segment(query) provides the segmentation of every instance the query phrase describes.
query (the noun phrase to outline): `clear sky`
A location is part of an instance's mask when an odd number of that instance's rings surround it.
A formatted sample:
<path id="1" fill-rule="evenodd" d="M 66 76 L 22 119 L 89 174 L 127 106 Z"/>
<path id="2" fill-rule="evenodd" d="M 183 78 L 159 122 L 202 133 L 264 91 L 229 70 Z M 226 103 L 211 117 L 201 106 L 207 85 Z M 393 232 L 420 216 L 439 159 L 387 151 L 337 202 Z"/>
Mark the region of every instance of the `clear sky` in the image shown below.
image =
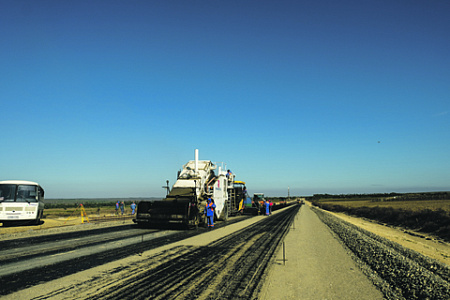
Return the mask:
<path id="1" fill-rule="evenodd" d="M 199 148 L 200 159 L 226 163 L 239 180 L 246 181 L 249 193 L 261 192 L 274 196 L 294 195 L 427 191 L 450 191 L 450 0 L 408 0 L 220 1 L 216 0 L 118 1 L 0 0 L 0 103 L 2 146 L 0 150 L 0 180 L 16 179 L 37 181 L 45 188 L 47 198 L 100 197 L 163 197 L 166 179 L 173 185 L 178 170 L 188 161 L 194 159 L 194 149 Z"/>

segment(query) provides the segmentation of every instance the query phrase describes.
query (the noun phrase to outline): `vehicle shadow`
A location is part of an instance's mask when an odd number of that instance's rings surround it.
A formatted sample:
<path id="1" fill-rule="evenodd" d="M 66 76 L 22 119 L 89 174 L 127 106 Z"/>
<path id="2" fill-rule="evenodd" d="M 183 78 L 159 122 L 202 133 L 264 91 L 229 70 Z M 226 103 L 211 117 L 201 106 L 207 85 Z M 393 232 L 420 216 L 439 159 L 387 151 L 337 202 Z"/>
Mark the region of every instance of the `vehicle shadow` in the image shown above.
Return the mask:
<path id="1" fill-rule="evenodd" d="M 35 220 L 32 221 L 17 221 L 5 222 L 1 223 L 2 225 L 2 227 L 14 227 L 37 226 L 43 225 L 45 222 L 44 220 L 40 220 L 37 224 Z"/>

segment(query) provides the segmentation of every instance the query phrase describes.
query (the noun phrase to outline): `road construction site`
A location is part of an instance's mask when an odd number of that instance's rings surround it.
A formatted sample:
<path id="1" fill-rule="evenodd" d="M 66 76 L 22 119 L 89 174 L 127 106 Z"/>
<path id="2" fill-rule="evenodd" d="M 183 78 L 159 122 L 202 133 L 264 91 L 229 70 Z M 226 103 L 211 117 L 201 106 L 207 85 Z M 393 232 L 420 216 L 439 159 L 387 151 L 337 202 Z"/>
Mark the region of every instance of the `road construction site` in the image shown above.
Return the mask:
<path id="1" fill-rule="evenodd" d="M 109 220 L 91 218 L 91 224 L 81 203 L 81 224 L 59 220 L 43 220 L 43 189 L 37 183 L 25 181 L 4 181 L 2 202 L 4 227 L 0 228 L 0 296 L 7 299 L 384 299 L 450 299 L 450 268 L 447 261 L 450 257 L 448 245 L 429 244 L 436 249 L 436 257 L 422 254 L 362 227 L 345 221 L 340 217 L 312 206 L 304 201 L 274 204 L 265 200 L 263 193 L 255 193 L 253 199 L 249 197 L 244 181 L 235 181 L 235 175 L 221 163 L 198 159 L 198 150 L 195 150 L 195 159 L 186 163 L 178 173 L 177 180 L 162 201 L 139 201 L 135 217 L 123 216 Z M 28 227 L 13 226 L 27 220 L 33 225 Z M 117 201 L 116 212 L 123 209 Z"/>
<path id="2" fill-rule="evenodd" d="M 78 231 L 70 231 L 48 234 L 42 229 L 39 235 L 26 238 L 19 235 L 3 240 L 0 245 L 0 296 L 9 299 L 230 299 L 357 299 L 449 299 L 449 266 L 396 245 L 376 240 L 370 234 L 353 227 L 339 218 L 306 205 L 296 204 L 274 212 L 269 216 L 244 216 L 217 223 L 214 231 L 201 227 L 190 230 L 174 230 L 138 228 L 129 223 Z M 361 251 L 362 245 L 370 245 L 373 252 Z M 378 269 L 380 264 L 387 266 L 385 271 Z M 345 238 L 357 233 L 358 238 Z M 373 253 L 382 253 L 383 260 Z M 381 263 L 375 266 L 373 257 Z"/>

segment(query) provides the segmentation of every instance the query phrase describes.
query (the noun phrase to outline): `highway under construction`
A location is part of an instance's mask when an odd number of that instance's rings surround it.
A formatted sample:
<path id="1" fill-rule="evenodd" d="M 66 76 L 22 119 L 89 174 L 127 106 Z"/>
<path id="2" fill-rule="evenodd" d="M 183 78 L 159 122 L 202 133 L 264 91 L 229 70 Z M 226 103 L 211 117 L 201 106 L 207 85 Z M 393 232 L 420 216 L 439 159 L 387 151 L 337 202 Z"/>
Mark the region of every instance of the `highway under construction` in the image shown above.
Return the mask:
<path id="1" fill-rule="evenodd" d="M 448 265 L 438 262 L 344 221 L 320 209 L 294 202 L 290 205 L 275 211 L 269 216 L 256 216 L 244 215 L 218 222 L 214 231 L 202 227 L 186 230 L 146 229 L 131 224 L 106 227 L 94 230 L 72 231 L 51 235 L 42 230 L 40 235 L 30 238 L 11 238 L 0 241 L 0 296 L 9 299 L 270 299 L 278 298 L 293 299 L 309 298 L 314 299 L 450 299 L 450 269 Z"/>
<path id="2" fill-rule="evenodd" d="M 64 232 L 51 233 L 41 230 L 33 237 L 14 236 L 0 240 L 0 296 L 10 299 L 267 299 L 282 298 L 299 299 L 305 297 L 311 299 L 450 299 L 450 267 L 347 223 L 325 211 L 297 201 L 285 202 L 271 206 L 262 193 L 255 193 L 253 199 L 248 196 L 244 181 L 235 181 L 235 175 L 226 169 L 226 164 L 198 159 L 198 150 L 195 150 L 195 158 L 184 165 L 177 175 L 177 180 L 162 201 L 142 201 L 138 203 L 134 224 L 117 224 L 85 230 L 75 226 Z M 289 239 L 289 257 L 285 257 L 285 239 L 288 235 L 296 237 Z M 204 213 L 212 208 L 215 225 L 210 218 L 206 223 Z M 299 267 L 277 268 L 291 263 Z M 289 233 L 295 230 L 296 223 L 300 227 L 295 234 Z M 290 275 L 285 281 L 278 281 L 286 275 Z M 278 272 L 276 276 L 271 275 L 271 269 Z"/>
<path id="3" fill-rule="evenodd" d="M 173 299 L 177 297 L 181 299 L 197 299 L 200 294 L 209 294 L 215 298 L 232 298 L 234 294 L 247 299 L 257 295 L 270 262 L 300 208 L 300 204 L 294 204 L 269 217 L 261 216 L 240 216 L 224 222 L 219 222 L 213 232 L 201 227 L 194 230 L 139 229 L 134 225 L 125 225 L 89 231 L 74 232 L 23 239 L 13 239 L 0 242 L 0 295 L 6 296 L 42 299 L 71 297 L 88 299 Z M 74 284 L 75 280 L 70 280 L 71 276 L 80 276 L 83 272 L 87 274 L 96 269 L 102 270 L 106 266 L 122 260 L 130 260 L 125 264 L 99 273 L 91 277 L 86 275 L 85 282 Z M 205 237 L 203 245 L 196 245 L 192 240 L 201 236 Z M 56 282 L 65 278 L 71 283 L 62 286 Z M 211 283 L 214 287 L 211 291 Z"/>

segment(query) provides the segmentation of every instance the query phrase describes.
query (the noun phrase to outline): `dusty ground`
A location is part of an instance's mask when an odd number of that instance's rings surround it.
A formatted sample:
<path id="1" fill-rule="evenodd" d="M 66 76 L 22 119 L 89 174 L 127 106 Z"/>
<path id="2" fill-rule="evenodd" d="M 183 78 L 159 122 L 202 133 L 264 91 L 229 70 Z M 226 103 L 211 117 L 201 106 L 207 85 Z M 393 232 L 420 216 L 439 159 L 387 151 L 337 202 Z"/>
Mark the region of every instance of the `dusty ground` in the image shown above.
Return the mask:
<path id="1" fill-rule="evenodd" d="M 395 228 L 377 223 L 372 221 L 351 216 L 341 213 L 331 213 L 336 216 L 337 216 L 350 223 L 358 226 L 364 229 L 395 242 L 405 247 L 416 251 L 424 255 L 442 262 L 450 266 L 450 244 L 436 239 L 430 236 L 420 233 L 408 230 L 409 231 L 399 228 Z"/>
<path id="2" fill-rule="evenodd" d="M 335 238 L 329 229 L 309 206 L 305 206 L 301 209 L 284 241 L 285 252 L 282 248 L 276 256 L 276 260 L 271 266 L 258 299 L 264 300 L 277 299 L 355 299 L 366 300 L 384 299 L 382 294 L 361 270 L 339 241 Z M 285 255 L 286 261 L 283 261 L 283 251 Z"/>
<path id="3" fill-rule="evenodd" d="M 260 299 L 270 299 L 270 291 L 275 291 L 274 287 L 278 287 L 276 295 L 278 299 L 298 299 L 297 295 L 303 299 L 317 299 L 317 280 L 306 274 L 302 275 L 299 271 L 312 268 L 299 268 L 295 267 L 298 263 L 311 264 L 311 259 L 314 255 L 304 255 L 307 253 L 299 253 L 298 249 L 287 243 L 297 244 L 301 239 L 306 239 L 308 245 L 312 239 L 307 239 L 305 235 L 299 234 L 300 221 L 302 213 L 300 212 L 296 226 L 297 230 L 291 230 L 286 238 L 288 256 L 285 268 L 280 260 L 282 256 L 282 249 L 280 249 L 276 260 L 267 277 L 267 284 L 263 289 Z M 416 251 L 450 265 L 450 244 L 431 239 L 412 235 L 400 229 L 393 228 L 358 218 L 347 216 L 343 214 L 334 214 L 347 221 Z M 126 259 L 91 269 L 69 276 L 10 295 L 8 295 L 9 299 L 31 299 L 36 292 L 43 293 L 52 291 L 57 286 L 64 287 L 80 284 L 91 278 L 106 274 L 106 270 L 113 270 L 122 266 L 141 263 L 143 257 L 151 258 L 156 254 L 150 251 L 144 253 L 140 256 L 133 256 Z M 46 233 L 75 230 L 85 230 L 99 227 L 123 224 L 132 224 L 131 218 L 105 223 L 87 223 L 81 224 L 81 218 L 67 221 L 63 219 L 53 220 L 49 219 L 43 224 L 39 226 L 33 226 L 5 228 L 0 227 L 0 239 L 31 236 Z M 189 240 L 180 242 L 183 246 L 196 247 L 203 245 L 226 235 L 228 231 L 238 229 L 227 226 L 217 231 L 201 235 Z M 331 286 L 343 286 L 344 282 L 340 281 L 340 276 L 334 276 L 333 283 L 320 288 L 324 297 L 332 297 L 329 299 L 339 299 L 336 294 L 342 288 L 336 289 Z M 360 278 L 354 275 L 358 269 L 350 264 L 344 268 L 351 278 Z M 308 286 L 306 278 L 310 278 L 310 286 L 315 288 L 301 291 L 293 289 L 294 286 L 303 287 Z M 87 297 L 85 286 L 72 296 L 75 298 L 83 295 Z M 322 270 L 323 277 L 327 278 L 330 273 L 328 267 Z M 232 225 L 241 228 L 248 226 L 247 222 L 242 222 Z M 293 256 L 292 249 L 296 249 L 295 253 L 300 260 L 296 262 Z M 312 270 L 320 269 L 321 261 L 317 261 L 317 265 Z M 334 265 L 333 254 L 327 266 Z M 299 276 L 303 276 L 302 285 L 297 284 Z M 358 285 L 366 279 L 361 278 L 353 284 Z M 293 267 L 293 274 L 287 272 L 287 267 Z M 307 231 L 307 224 L 303 224 L 302 228 Z M 273 275 L 274 270 L 278 270 L 278 275 Z M 367 299 L 376 299 L 375 294 Z M 313 276 L 319 276 L 317 272 L 313 272 Z M 328 242 L 326 245 L 319 248 L 328 248 Z M 303 221 L 308 222 L 303 215 Z M 255 222 L 251 218 L 248 222 Z M 306 291 L 313 294 L 305 294 Z"/>
<path id="4" fill-rule="evenodd" d="M 343 213 L 330 213 L 350 223 L 388 239 L 401 245 L 404 247 L 411 249 L 431 258 L 435 259 L 448 265 L 450 265 L 450 243 L 445 242 L 428 235 L 400 228 L 396 228 L 378 223 L 370 220 L 350 216 Z M 306 202 L 306 205 L 312 206 L 311 202 Z"/>
<path id="5" fill-rule="evenodd" d="M 421 233 L 409 231 L 399 228 L 395 228 L 364 219 L 350 216 L 342 213 L 331 213 L 341 218 L 348 222 L 388 239 L 400 244 L 405 247 L 409 248 L 429 257 L 450 265 L 450 244 L 436 239 Z M 105 222 L 98 222 L 93 215 L 89 223 L 82 223 L 80 217 L 53 219 L 45 219 L 43 224 L 38 226 L 2 227 L 0 227 L 0 240 L 21 237 L 25 237 L 37 235 L 44 233 L 55 233 L 68 230 L 86 230 L 101 227 L 111 226 L 113 224 L 132 224 L 132 216 L 120 217 L 116 220 Z M 311 205 L 308 201 L 306 205 Z"/>
<path id="6" fill-rule="evenodd" d="M 342 213 L 331 213 L 341 218 L 348 222 L 363 228 L 376 234 L 393 241 L 405 247 L 409 248 L 429 257 L 450 265 L 450 244 L 431 237 L 424 234 L 384 225 L 368 220 L 350 216 Z M 37 235 L 45 233 L 55 233 L 68 230 L 86 230 L 99 227 L 123 224 L 133 224 L 131 215 L 130 216 L 120 217 L 116 220 L 105 222 L 99 222 L 93 216 L 90 223 L 82 223 L 80 217 L 53 219 L 45 219 L 43 224 L 36 226 L 4 227 L 0 227 L 0 240 L 21 237 L 25 237 Z M 306 205 L 312 205 L 308 201 Z"/>
<path id="7" fill-rule="evenodd" d="M 241 222 L 218 228 L 183 240 L 134 255 L 66 276 L 13 293 L 5 296 L 9 299 L 94 299 L 136 299 L 136 297 L 116 297 L 115 293 L 138 293 L 141 299 L 174 299 L 178 297 L 169 297 L 165 294 L 157 297 L 147 296 L 146 292 L 153 295 L 154 291 L 169 293 L 183 293 L 178 299 L 229 299 L 229 297 L 219 297 L 207 298 L 203 293 L 207 295 L 221 291 L 227 291 L 231 282 L 231 288 L 240 287 L 241 283 L 252 283 L 240 279 L 241 274 L 246 279 L 252 273 L 244 271 L 249 257 L 255 262 L 265 256 L 269 260 L 272 255 L 263 256 L 258 253 L 254 256 L 255 250 L 271 248 L 266 243 L 264 248 L 259 246 L 261 240 L 272 241 L 272 237 L 281 236 L 276 234 L 267 234 L 266 227 L 277 228 L 276 226 L 253 226 L 251 225 L 268 217 L 262 216 L 257 216 Z M 218 289 L 202 288 L 205 284 L 211 284 Z M 247 231 L 236 235 L 235 232 L 246 227 Z M 224 276 L 229 278 L 232 273 L 231 280 L 221 280 Z M 249 263 L 247 267 L 254 267 L 254 263 Z M 224 282 L 228 288 L 220 287 Z M 198 297 L 194 297 L 191 293 L 195 293 Z M 246 290 L 240 291 L 245 294 Z M 161 284 L 165 285 L 159 288 Z"/>
<path id="8" fill-rule="evenodd" d="M 4 227 L 0 226 L 0 240 L 30 237 L 45 234 L 50 234 L 75 230 L 88 230 L 96 228 L 112 226 L 112 225 L 133 224 L 132 220 L 132 216 L 119 217 L 115 220 L 104 221 L 93 216 L 88 220 L 91 222 L 82 222 L 81 217 L 62 218 L 52 219 L 45 219 L 41 225 L 32 226 L 32 225 L 12 227 Z"/>
<path id="9" fill-rule="evenodd" d="M 312 204 L 308 203 L 300 211 L 291 229 L 284 240 L 284 244 L 276 255 L 276 259 L 270 269 L 259 298 L 263 300 L 268 299 L 383 299 L 383 295 L 375 287 L 360 271 L 359 265 L 348 256 L 341 244 L 334 238 L 329 229 L 310 208 Z M 423 254 L 430 257 L 450 265 L 450 245 L 433 239 L 419 236 L 415 233 L 411 234 L 399 229 L 378 224 L 370 221 L 341 214 L 332 214 L 350 223 Z"/>

